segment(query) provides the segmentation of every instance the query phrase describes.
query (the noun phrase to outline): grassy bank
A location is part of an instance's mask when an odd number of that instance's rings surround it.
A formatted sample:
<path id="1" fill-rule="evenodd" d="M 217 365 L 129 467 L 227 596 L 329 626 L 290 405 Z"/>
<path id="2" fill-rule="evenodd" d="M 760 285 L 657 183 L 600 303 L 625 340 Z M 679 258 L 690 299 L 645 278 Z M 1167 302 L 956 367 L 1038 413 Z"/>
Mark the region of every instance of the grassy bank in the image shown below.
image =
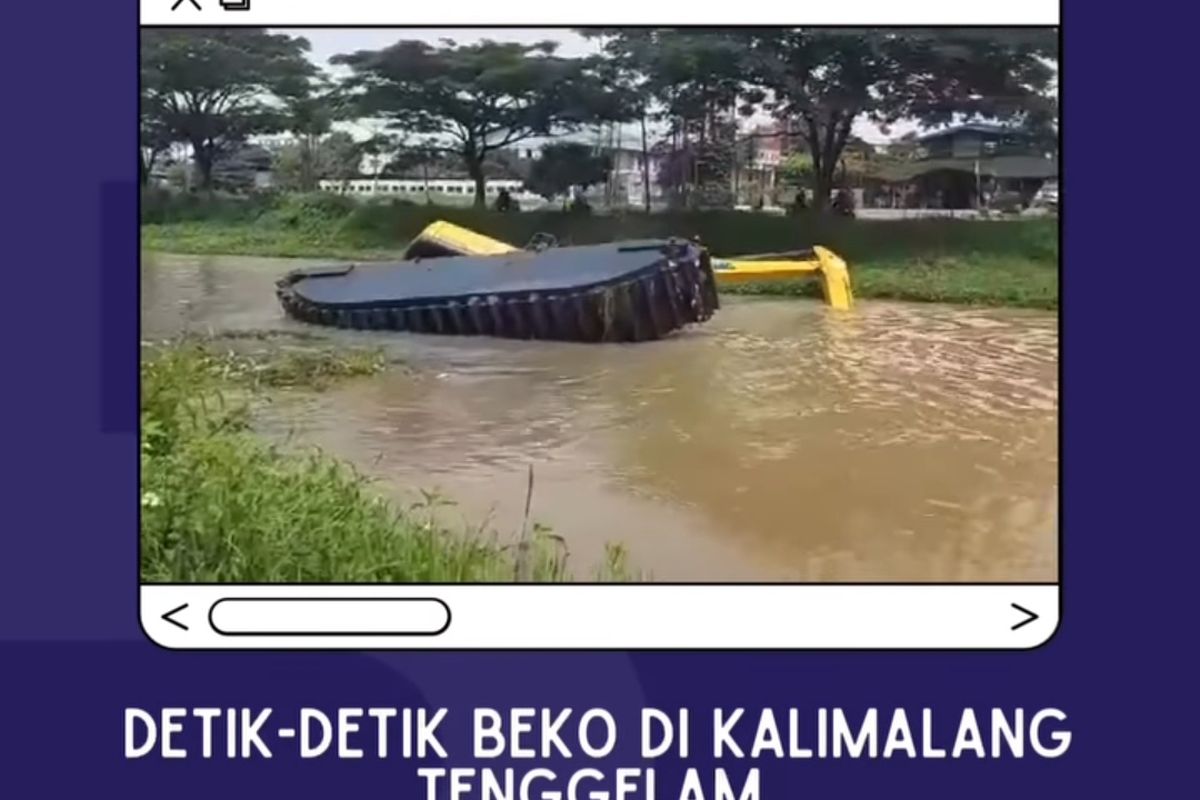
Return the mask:
<path id="1" fill-rule="evenodd" d="M 273 447 L 249 431 L 250 412 L 257 392 L 273 388 L 320 389 L 335 381 L 372 374 L 385 367 L 379 354 L 359 351 L 284 350 L 277 347 L 243 347 L 227 341 L 183 340 L 146 347 L 141 365 L 141 579 L 152 582 L 353 582 L 570 581 L 562 541 L 536 525 L 525 546 L 507 545 L 485 531 L 449 530 L 436 520 L 437 499 L 429 495 L 413 506 L 398 508 L 372 492 L 370 482 L 347 464 L 320 453 L 302 454 Z M 621 550 L 612 548 L 607 566 L 595 577 L 604 581 L 629 579 Z"/>
<path id="2" fill-rule="evenodd" d="M 1026 261 L 980 255 L 973 257 L 947 257 L 915 260 L 902 264 L 872 263 L 851 265 L 851 277 L 856 297 L 924 302 L 939 302 L 987 306 L 1058 310 L 1058 270 Z M 780 296 L 821 297 L 821 287 L 817 281 L 782 281 L 733 285 L 722 289 L 727 294 Z"/>
<path id="3" fill-rule="evenodd" d="M 520 246 L 538 232 L 552 233 L 564 244 L 587 244 L 617 239 L 698 236 L 718 256 L 790 250 L 821 243 L 849 261 L 858 297 L 885 298 L 1056 309 L 1058 302 L 1058 228 L 1055 220 L 973 221 L 942 219 L 887 221 L 845 220 L 815 215 L 793 218 L 738 212 L 605 216 L 579 216 L 557 212 L 505 214 L 469 209 L 434 208 L 400 203 L 364 204 L 339 196 L 302 196 L 249 201 L 181 199 L 143 206 L 142 245 L 149 250 L 180 253 L 371 259 L 396 255 L 413 236 L 435 219 L 445 219 Z M 738 291 L 761 294 L 808 295 L 817 290 L 809 281 L 740 287 Z"/>

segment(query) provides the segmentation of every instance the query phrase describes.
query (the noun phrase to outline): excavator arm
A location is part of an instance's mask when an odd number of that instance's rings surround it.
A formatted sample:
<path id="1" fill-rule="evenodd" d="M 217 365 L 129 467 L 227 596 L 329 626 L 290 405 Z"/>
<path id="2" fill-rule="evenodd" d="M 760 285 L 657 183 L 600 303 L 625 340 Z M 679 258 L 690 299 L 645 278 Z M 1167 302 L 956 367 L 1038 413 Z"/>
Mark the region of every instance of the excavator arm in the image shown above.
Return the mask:
<path id="1" fill-rule="evenodd" d="M 727 259 L 713 259 L 713 268 L 718 286 L 746 283 L 785 280 L 809 277 L 817 277 L 821 280 L 824 299 L 829 306 L 841 310 L 849 309 L 853 304 L 853 295 L 848 268 L 844 260 L 827 248 L 816 246 L 809 250 L 787 253 L 744 256 Z"/>

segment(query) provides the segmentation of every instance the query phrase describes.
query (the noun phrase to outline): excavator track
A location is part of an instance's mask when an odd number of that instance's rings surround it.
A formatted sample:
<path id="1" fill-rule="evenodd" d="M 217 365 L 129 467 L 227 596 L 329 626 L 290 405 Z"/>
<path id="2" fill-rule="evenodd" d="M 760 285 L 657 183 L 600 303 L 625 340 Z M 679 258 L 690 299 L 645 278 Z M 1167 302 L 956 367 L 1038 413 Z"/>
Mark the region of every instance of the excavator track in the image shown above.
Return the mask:
<path id="1" fill-rule="evenodd" d="M 415 333 L 589 342 L 637 342 L 660 339 L 684 327 L 709 320 L 719 306 L 712 263 L 706 250 L 686 240 L 649 242 L 558 248 L 541 252 L 518 251 L 491 256 L 450 256 L 391 263 L 291 271 L 277 282 L 277 296 L 286 313 L 308 323 L 354 329 L 406 331 Z"/>

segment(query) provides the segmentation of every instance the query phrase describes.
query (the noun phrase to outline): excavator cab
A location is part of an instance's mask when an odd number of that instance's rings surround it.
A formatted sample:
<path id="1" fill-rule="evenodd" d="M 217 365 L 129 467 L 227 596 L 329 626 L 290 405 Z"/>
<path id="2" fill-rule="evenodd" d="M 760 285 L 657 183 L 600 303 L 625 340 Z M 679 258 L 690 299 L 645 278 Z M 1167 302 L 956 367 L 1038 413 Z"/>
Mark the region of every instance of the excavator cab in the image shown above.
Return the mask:
<path id="1" fill-rule="evenodd" d="M 426 227 L 409 245 L 404 252 L 404 259 L 409 260 L 452 256 L 481 255 L 501 255 L 514 252 L 518 249 L 508 244 L 445 221 L 437 221 Z"/>

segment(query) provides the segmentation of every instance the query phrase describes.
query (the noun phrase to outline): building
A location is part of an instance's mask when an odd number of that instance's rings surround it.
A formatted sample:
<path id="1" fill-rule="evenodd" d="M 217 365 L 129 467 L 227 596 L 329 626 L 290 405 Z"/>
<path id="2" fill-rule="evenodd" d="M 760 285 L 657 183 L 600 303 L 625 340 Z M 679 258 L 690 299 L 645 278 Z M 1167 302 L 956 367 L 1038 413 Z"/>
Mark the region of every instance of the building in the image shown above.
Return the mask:
<path id="1" fill-rule="evenodd" d="M 752 153 L 751 166 L 763 169 L 779 168 L 791 155 L 805 150 L 794 123 L 789 121 L 773 121 L 768 123 L 756 125 L 745 138 L 752 143 Z"/>
<path id="2" fill-rule="evenodd" d="M 213 161 L 210 177 L 214 188 L 234 192 L 268 191 L 274 187 L 274 173 L 271 153 L 260 145 L 245 143 L 238 143 L 220 151 Z M 183 189 L 198 186 L 200 181 L 191 146 L 176 145 L 158 156 L 148 179 L 149 184 Z"/>
<path id="3" fill-rule="evenodd" d="M 212 175 L 214 185 L 234 191 L 258 191 L 269 190 L 274 185 L 273 158 L 269 150 L 257 144 L 243 143 L 232 148 L 218 157 L 213 164 Z"/>
<path id="4" fill-rule="evenodd" d="M 791 138 L 785 126 L 776 121 L 765 125 L 757 125 L 745 136 L 740 138 L 736 151 L 733 175 L 733 192 L 736 204 L 752 207 L 773 207 L 780 202 L 780 170 L 791 151 Z"/>
<path id="5" fill-rule="evenodd" d="M 648 174 L 651 204 L 653 208 L 662 204 L 664 195 L 659 179 L 664 159 L 654 153 L 644 154 L 640 148 L 614 147 L 599 147 L 596 153 L 608 155 L 610 162 L 608 185 L 595 187 L 588 193 L 605 205 L 630 208 L 645 208 L 645 176 L 643 170 L 644 158 L 648 158 Z"/>
<path id="6" fill-rule="evenodd" d="M 969 159 L 1008 155 L 1029 155 L 1032 145 L 1030 138 L 1018 129 L 1009 126 L 990 124 L 962 124 L 916 137 L 918 157 L 926 159 Z"/>
<path id="7" fill-rule="evenodd" d="M 1044 182 L 1058 178 L 1058 164 L 1055 155 L 1043 151 L 1036 138 L 1016 127 L 990 124 L 964 124 L 916 137 L 913 157 L 886 165 L 878 172 L 884 186 L 873 194 L 876 201 L 873 205 L 897 205 L 915 208 L 969 209 L 989 206 L 1002 197 L 1013 198 L 1022 205 L 1028 204 Z"/>

